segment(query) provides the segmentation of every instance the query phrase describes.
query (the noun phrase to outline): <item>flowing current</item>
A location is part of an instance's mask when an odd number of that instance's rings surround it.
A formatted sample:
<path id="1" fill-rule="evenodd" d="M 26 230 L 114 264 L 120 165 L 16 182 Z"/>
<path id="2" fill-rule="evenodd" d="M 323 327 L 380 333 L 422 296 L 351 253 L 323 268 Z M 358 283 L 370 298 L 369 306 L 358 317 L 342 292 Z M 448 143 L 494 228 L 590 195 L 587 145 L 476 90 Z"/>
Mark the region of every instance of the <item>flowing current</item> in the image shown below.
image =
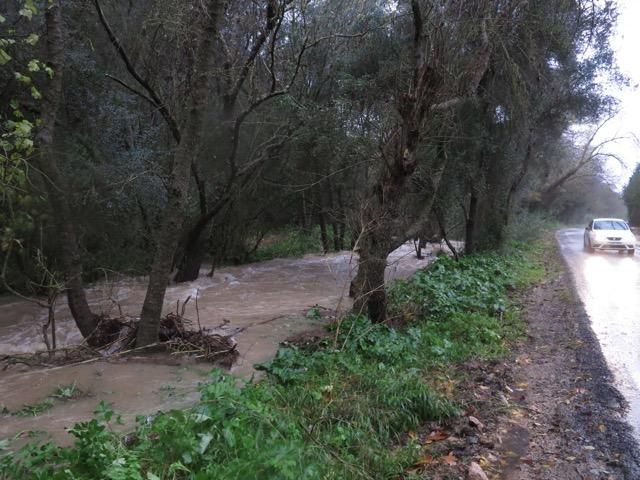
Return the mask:
<path id="1" fill-rule="evenodd" d="M 217 269 L 213 277 L 202 276 L 193 282 L 169 286 L 165 301 L 165 313 L 176 310 L 189 297 L 184 316 L 203 327 L 234 333 L 238 344 L 239 357 L 231 369 L 231 373 L 248 379 L 255 374 L 254 365 L 271 359 L 282 341 L 293 335 L 318 328 L 327 321 L 306 313 L 315 306 L 344 311 L 350 307 L 349 284 L 357 264 L 357 258 L 348 252 L 326 255 L 310 255 L 294 259 L 279 259 L 253 264 Z M 15 413 L 0 415 L 0 438 L 14 437 L 22 432 L 37 431 L 64 444 L 72 440 L 65 430 L 77 422 L 90 418 L 98 403 L 104 401 L 112 405 L 128 425 L 138 415 L 174 408 L 186 407 L 198 400 L 197 385 L 207 378 L 212 366 L 177 358 L 172 362 L 146 357 L 128 357 L 47 369 L 35 369 L 16 364 L 0 372 L 0 409 Z M 0 303 L 0 356 L 33 352 L 46 348 L 42 339 L 42 325 L 46 320 L 46 311 L 32 303 L 5 297 Z M 129 279 L 101 282 L 87 290 L 93 311 L 113 316 L 138 315 L 144 298 L 147 279 Z M 432 256 L 418 261 L 411 244 L 405 244 L 390 255 L 386 274 L 387 280 L 405 277 L 428 264 Z M 80 343 L 81 337 L 62 299 L 56 309 L 57 348 Z M 53 405 L 38 415 L 14 415 L 19 411 L 49 400 Z M 78 393 L 78 398 L 65 400 L 54 396 L 57 388 L 70 386 Z"/>

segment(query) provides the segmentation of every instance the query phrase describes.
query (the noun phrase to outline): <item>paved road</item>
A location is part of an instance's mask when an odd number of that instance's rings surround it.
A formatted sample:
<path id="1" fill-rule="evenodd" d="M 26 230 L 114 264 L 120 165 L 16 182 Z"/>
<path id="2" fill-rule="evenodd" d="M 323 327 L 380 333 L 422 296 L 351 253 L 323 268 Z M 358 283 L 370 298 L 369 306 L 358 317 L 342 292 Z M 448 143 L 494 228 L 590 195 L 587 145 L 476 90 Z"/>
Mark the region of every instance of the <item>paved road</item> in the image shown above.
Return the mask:
<path id="1" fill-rule="evenodd" d="M 592 328 L 598 339 L 607 362 L 616 379 L 616 386 L 631 405 L 626 419 L 634 428 L 636 437 L 640 439 L 640 253 L 630 256 L 616 252 L 599 252 L 591 254 L 583 251 L 583 229 L 565 229 L 557 232 L 557 237 L 562 253 L 569 265 L 575 280 L 577 290 L 591 320 Z"/>

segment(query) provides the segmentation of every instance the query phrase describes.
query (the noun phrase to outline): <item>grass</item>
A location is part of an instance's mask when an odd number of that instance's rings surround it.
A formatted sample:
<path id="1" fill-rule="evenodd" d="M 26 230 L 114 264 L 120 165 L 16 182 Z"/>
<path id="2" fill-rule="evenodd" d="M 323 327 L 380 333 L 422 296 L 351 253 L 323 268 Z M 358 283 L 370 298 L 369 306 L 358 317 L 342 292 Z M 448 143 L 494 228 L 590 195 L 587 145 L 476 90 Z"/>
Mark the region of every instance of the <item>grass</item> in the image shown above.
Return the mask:
<path id="1" fill-rule="evenodd" d="M 523 332 L 518 308 L 510 299 L 513 293 L 541 279 L 545 273 L 537 260 L 545 251 L 521 244 L 514 244 L 502 254 L 472 255 L 458 262 L 440 257 L 429 270 L 416 274 L 412 279 L 396 283 L 390 290 L 391 311 L 404 320 L 404 328 L 391 328 L 382 324 L 373 324 L 364 316 L 348 316 L 333 331 L 332 338 L 309 350 L 290 346 L 280 348 L 274 360 L 260 367 L 268 374 L 262 382 L 238 385 L 238 380 L 215 370 L 201 388 L 201 401 L 191 409 L 158 413 L 154 418 L 142 417 L 126 443 L 109 428 L 118 417 L 102 403 L 94 419 L 76 425 L 70 432 L 77 438 L 74 447 L 61 448 L 51 444 L 32 444 L 0 457 L 0 478 L 49 479 L 84 479 L 101 478 L 126 480 L 189 479 L 372 479 L 395 478 L 417 459 L 420 450 L 405 435 L 427 420 L 443 420 L 456 416 L 461 409 L 444 381 L 460 362 L 470 359 L 496 358 L 507 354 L 510 342 Z"/>

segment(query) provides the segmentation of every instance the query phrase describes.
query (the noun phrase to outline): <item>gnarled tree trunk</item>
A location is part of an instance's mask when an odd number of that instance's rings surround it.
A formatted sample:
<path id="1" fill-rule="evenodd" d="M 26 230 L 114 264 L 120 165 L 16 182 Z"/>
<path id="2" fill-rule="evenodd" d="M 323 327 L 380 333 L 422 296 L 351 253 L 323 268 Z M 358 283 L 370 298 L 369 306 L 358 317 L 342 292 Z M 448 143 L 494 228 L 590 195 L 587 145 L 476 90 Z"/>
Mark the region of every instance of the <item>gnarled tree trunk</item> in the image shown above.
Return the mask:
<path id="1" fill-rule="evenodd" d="M 49 4 L 45 10 L 46 36 L 46 46 L 48 62 L 54 73 L 53 77 L 42 90 L 40 125 L 35 137 L 37 152 L 36 161 L 42 176 L 58 236 L 60 261 L 61 261 L 69 307 L 72 315 L 83 337 L 92 343 L 90 336 L 97 326 L 97 316 L 92 313 L 88 304 L 82 282 L 82 265 L 80 260 L 79 247 L 73 224 L 72 216 L 66 194 L 69 190 L 60 172 L 52 147 L 54 139 L 55 124 L 62 91 L 62 81 L 64 66 L 64 43 L 60 1 L 54 1 Z"/>
<path id="2" fill-rule="evenodd" d="M 202 23 L 194 27 L 198 47 L 195 54 L 195 70 L 191 93 L 187 99 L 186 116 L 181 132 L 181 140 L 176 150 L 167 188 L 168 196 L 168 203 L 157 241 L 157 248 L 151 268 L 150 277 L 135 343 L 139 346 L 149 345 L 157 341 L 161 314 L 173 258 L 183 226 L 183 217 L 189 186 L 191 163 L 201 139 L 201 131 L 203 116 L 203 110 L 209 97 L 207 75 L 207 71 L 213 52 L 213 41 L 217 33 L 217 25 L 222 12 L 223 0 L 208 0 L 206 6 Z"/>
<path id="3" fill-rule="evenodd" d="M 421 4 L 418 0 L 412 0 L 411 5 L 414 30 L 413 45 L 413 79 L 407 92 L 399 97 L 397 108 L 399 116 L 398 125 L 388 138 L 380 152 L 378 177 L 365 203 L 364 209 L 358 273 L 352 289 L 357 299 L 354 303 L 354 311 L 359 312 L 365 304 L 373 322 L 385 321 L 386 315 L 386 296 L 384 288 L 384 271 L 387 255 L 398 245 L 398 241 L 414 237 L 413 233 L 405 230 L 400 207 L 407 191 L 405 184 L 407 180 L 416 170 L 419 159 L 417 153 L 427 118 L 439 111 L 448 110 L 465 101 L 467 97 L 477 95 L 478 86 L 489 68 L 490 47 L 487 29 L 487 18 L 483 19 L 480 26 L 480 44 L 477 55 L 469 63 L 464 88 L 464 95 L 441 102 L 435 102 L 446 88 L 447 78 L 443 78 L 436 68 L 440 59 L 436 57 L 445 46 L 432 43 L 446 40 L 445 23 L 439 22 L 439 26 L 434 27 L 433 18 L 425 19 Z M 432 8 L 426 15 L 435 14 Z"/>

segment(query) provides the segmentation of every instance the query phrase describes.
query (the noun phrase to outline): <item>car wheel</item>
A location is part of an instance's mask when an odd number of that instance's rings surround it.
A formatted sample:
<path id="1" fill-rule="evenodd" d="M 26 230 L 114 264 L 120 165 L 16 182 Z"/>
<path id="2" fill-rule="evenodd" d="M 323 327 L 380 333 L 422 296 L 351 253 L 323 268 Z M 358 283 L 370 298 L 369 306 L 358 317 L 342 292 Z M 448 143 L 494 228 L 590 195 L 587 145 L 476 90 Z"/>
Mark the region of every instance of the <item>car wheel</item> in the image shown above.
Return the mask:
<path id="1" fill-rule="evenodd" d="M 586 239 L 585 240 L 585 250 L 589 253 L 594 253 L 594 250 L 590 243 L 590 240 Z"/>

